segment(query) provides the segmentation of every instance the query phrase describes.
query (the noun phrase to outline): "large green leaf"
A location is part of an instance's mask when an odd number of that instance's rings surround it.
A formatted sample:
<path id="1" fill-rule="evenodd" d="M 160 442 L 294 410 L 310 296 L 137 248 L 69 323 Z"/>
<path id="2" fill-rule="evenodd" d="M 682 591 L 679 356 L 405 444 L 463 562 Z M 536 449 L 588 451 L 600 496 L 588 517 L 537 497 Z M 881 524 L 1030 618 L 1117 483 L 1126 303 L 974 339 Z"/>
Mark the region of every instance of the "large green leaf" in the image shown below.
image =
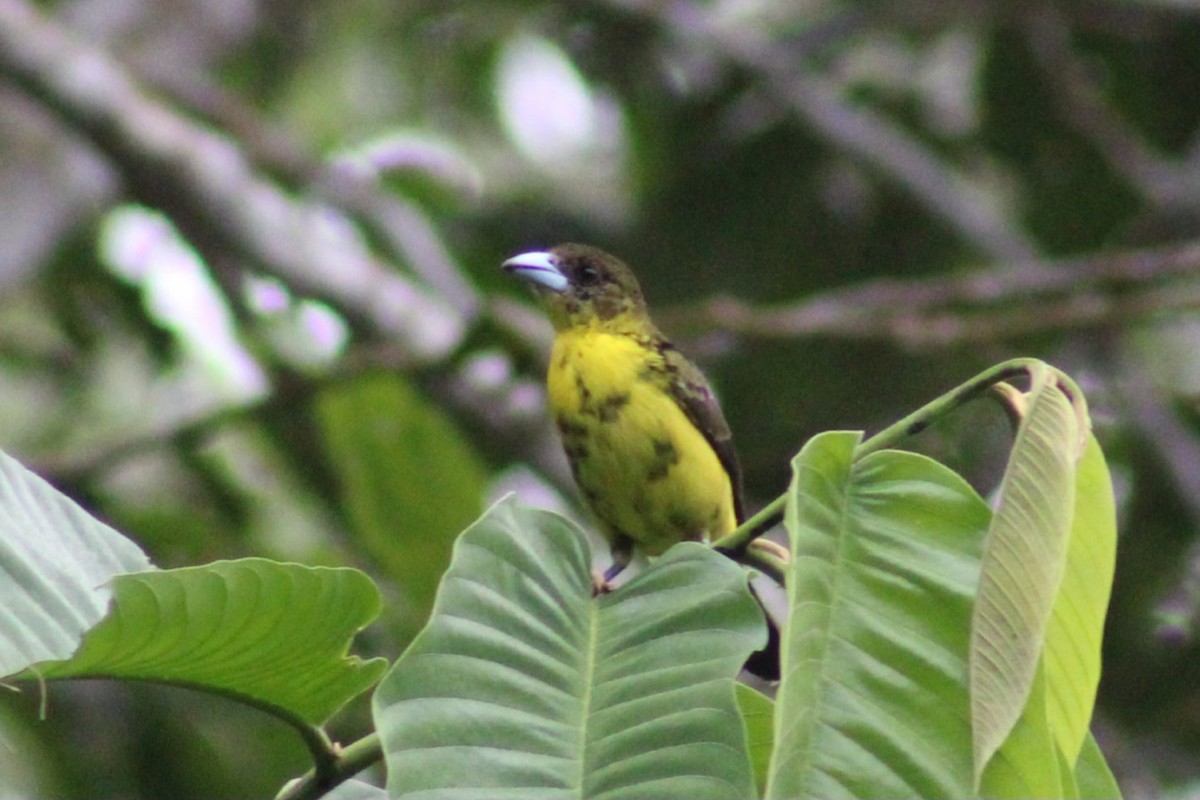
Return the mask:
<path id="1" fill-rule="evenodd" d="M 102 677 L 167 682 L 231 695 L 289 719 L 317 725 L 374 683 L 386 669 L 385 659 L 362 660 L 346 654 L 352 636 L 379 613 L 379 593 L 368 577 L 354 569 L 313 567 L 254 559 L 211 563 L 203 566 L 119 576 L 113 580 L 113 604 L 107 616 L 87 634 L 79 651 L 69 660 L 39 664 L 36 671 L 47 678 Z"/>
<path id="2" fill-rule="evenodd" d="M 754 791 L 744 730 L 735 701 L 733 680 L 750 651 L 763 645 L 765 630 L 742 569 L 698 543 L 679 544 L 619 590 L 593 599 L 588 545 L 581 531 L 556 514 L 521 507 L 510 499 L 499 502 L 460 537 L 429 623 L 378 688 L 373 705 L 386 756 L 391 797 L 650 798 L 748 798 Z"/>
<path id="3" fill-rule="evenodd" d="M 767 797 L 968 797 L 972 791 L 969 709 L 966 688 L 969 624 L 983 534 L 990 516 L 987 506 L 959 476 L 926 457 L 886 450 L 854 462 L 857 433 L 831 432 L 814 437 L 796 457 L 785 520 L 790 536 L 793 560 L 788 574 L 789 616 L 783 636 L 783 677 L 775 707 L 775 744 Z"/>
<path id="4" fill-rule="evenodd" d="M 765 788 L 773 745 L 773 714 L 774 704 L 772 700 L 749 686 L 739 683 L 736 694 L 741 714 L 746 727 L 750 758 L 756 785 L 761 789 Z"/>
<path id="5" fill-rule="evenodd" d="M 111 594 L 108 582 L 114 574 L 151 569 L 148 559 L 133 542 L 87 514 L 75 503 L 7 455 L 0 452 L 0 610 L 0 677 L 13 674 L 39 661 L 67 658 L 76 649 L 84 633 L 104 616 Z"/>
<path id="6" fill-rule="evenodd" d="M 1116 546 L 1116 517 L 1111 481 L 1103 454 L 1094 436 L 1089 436 L 1088 445 L 1076 470 L 1074 511 L 1065 571 L 1046 632 L 1045 659 L 1047 686 L 1048 718 L 1058 746 L 1068 763 L 1074 764 L 1086 739 L 1100 677 L 1102 637 L 1115 566 Z"/>
<path id="7" fill-rule="evenodd" d="M 988 798 L 1009 798 L 1013 799 L 1074 797 L 1074 791 L 1068 791 L 1063 782 L 1073 783 L 1073 778 L 1063 766 L 1047 717 L 1046 683 L 1044 671 L 1040 666 L 1034 671 L 1028 698 L 1003 745 L 989 761 L 980 780 L 979 795 Z"/>
<path id="8" fill-rule="evenodd" d="M 1079 798 L 1083 800 L 1121 800 L 1121 792 L 1101 751 L 1093 736 L 1089 733 L 1085 739 L 1076 763 L 1074 772 Z"/>
<path id="9" fill-rule="evenodd" d="M 999 503 L 987 535 L 971 632 L 970 683 L 974 770 L 977 786 L 994 754 L 1003 746 L 1026 705 L 1042 653 L 1048 623 L 1063 576 L 1075 502 L 1075 468 L 1081 440 L 1080 419 L 1070 399 L 1058 388 L 1056 374 L 1048 368 L 1031 372 L 1031 388 L 1024 398 L 1023 416 L 999 492 Z M 1052 760 L 1056 758 L 1052 749 L 1045 755 Z"/>
<path id="10" fill-rule="evenodd" d="M 467 440 L 449 418 L 425 401 L 396 374 L 373 374 L 329 390 L 320 397 L 317 408 L 331 467 L 340 481 L 346 509 L 358 541 L 401 587 L 414 632 L 423 624 L 433 604 L 438 582 L 449 561 L 455 536 L 480 514 L 487 472 Z"/>

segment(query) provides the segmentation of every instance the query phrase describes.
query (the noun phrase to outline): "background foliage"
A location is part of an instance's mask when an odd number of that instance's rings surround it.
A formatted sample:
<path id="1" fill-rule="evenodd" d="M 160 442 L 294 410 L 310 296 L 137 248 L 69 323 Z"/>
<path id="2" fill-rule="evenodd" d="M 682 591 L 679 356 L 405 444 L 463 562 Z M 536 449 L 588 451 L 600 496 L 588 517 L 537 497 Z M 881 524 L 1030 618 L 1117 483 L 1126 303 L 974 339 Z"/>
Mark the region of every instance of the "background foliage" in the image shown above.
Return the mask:
<path id="1" fill-rule="evenodd" d="M 593 241 L 632 262 L 665 328 L 714 378 L 740 447 L 752 506 L 783 491 L 790 457 L 819 430 L 878 428 L 990 364 L 1016 354 L 1046 358 L 1082 381 L 1118 484 L 1122 533 L 1095 731 L 1128 797 L 1191 792 L 1200 778 L 1196 620 L 1200 603 L 1200 447 L 1195 416 L 1200 145 L 1200 16 L 1185 4 L 1150 0 L 1078 4 L 762 2 L 269 2 L 265 0 L 0 0 L 0 445 L 141 544 L 164 568 L 249 555 L 365 568 L 385 586 L 385 616 L 358 649 L 395 658 L 426 616 L 452 537 L 492 499 L 515 487 L 528 504 L 569 508 L 570 480 L 546 420 L 540 386 L 547 327 L 496 265 L 513 252 L 567 240 Z M 0 791 L 69 797 L 265 796 L 308 766 L 304 749 L 258 712 L 178 690 L 82 683 L 51 686 L 45 722 L 32 692 L 0 698 Z M 1008 433 L 1003 417 L 980 407 L 923 436 L 919 446 L 963 470 L 985 492 L 1000 476 L 984 452 Z M 364 699 L 334 733 L 352 739 L 368 727 Z"/>

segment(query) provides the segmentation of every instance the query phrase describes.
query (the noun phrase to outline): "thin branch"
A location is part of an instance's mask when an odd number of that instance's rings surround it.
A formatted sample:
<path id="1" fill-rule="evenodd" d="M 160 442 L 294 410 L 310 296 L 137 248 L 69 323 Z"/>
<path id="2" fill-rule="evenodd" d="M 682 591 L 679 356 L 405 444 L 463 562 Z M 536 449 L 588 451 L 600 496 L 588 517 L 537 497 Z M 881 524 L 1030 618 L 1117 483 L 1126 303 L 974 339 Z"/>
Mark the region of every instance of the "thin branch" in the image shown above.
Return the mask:
<path id="1" fill-rule="evenodd" d="M 758 77 L 763 87 L 783 106 L 825 138 L 832 147 L 850 153 L 900 184 L 933 214 L 953 226 L 964 239 L 984 254 L 1003 261 L 1030 260 L 1037 256 L 1037 248 L 983 191 L 918 141 L 875 111 L 850 103 L 830 80 L 778 57 L 783 49 L 750 26 L 722 24 L 711 7 L 688 1 L 654 2 L 647 0 L 601 0 L 604 4 L 654 20 L 665 35 L 678 37 L 721 56 Z"/>
<path id="2" fill-rule="evenodd" d="M 907 281 L 885 279 L 834 290 L 791 305 L 761 307 L 728 297 L 718 297 L 696 308 L 668 310 L 658 316 L 664 328 L 679 333 L 718 329 L 749 336 L 771 338 L 834 337 L 887 340 L 912 348 L 945 347 L 1051 331 L 1128 324 L 1155 314 L 1200 308 L 1200 288 L 1193 279 L 1200 267 L 1200 241 L 1191 241 L 1171 246 L 1089 256 L 1054 262 L 1027 262 L 984 269 L 949 277 L 942 275 Z"/>

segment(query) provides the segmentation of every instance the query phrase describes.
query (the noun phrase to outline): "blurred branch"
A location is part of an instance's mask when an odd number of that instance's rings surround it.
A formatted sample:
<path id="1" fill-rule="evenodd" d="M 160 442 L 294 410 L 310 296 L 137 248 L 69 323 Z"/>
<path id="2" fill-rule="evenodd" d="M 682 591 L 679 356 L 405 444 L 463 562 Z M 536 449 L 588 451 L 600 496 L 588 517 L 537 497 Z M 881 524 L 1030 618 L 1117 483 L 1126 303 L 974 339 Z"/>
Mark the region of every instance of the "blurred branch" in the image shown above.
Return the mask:
<path id="1" fill-rule="evenodd" d="M 949 224 L 967 241 L 990 258 L 1007 261 L 1034 259 L 1038 249 L 996 205 L 988 201 L 989 194 L 890 121 L 868 108 L 851 104 L 833 83 L 793 62 L 790 47 L 772 42 L 748 24 L 722 24 L 714 8 L 687 0 L 654 1 L 648 0 L 600 0 L 605 4 L 654 20 L 665 35 L 678 37 L 719 55 L 752 74 L 782 104 L 836 148 L 853 154 L 905 188 L 932 213 Z"/>
<path id="2" fill-rule="evenodd" d="M 392 255 L 405 263 L 463 317 L 471 320 L 480 309 L 480 297 L 473 285 L 465 279 L 426 214 L 415 204 L 400 196 L 382 191 L 372 165 L 329 164 L 318 159 L 287 131 L 269 124 L 260 113 L 202 75 L 189 75 L 186 80 L 176 72 L 164 70 L 144 77 L 157 89 L 168 93 L 178 102 L 233 136 L 251 162 L 297 185 L 311 186 L 339 207 L 355 215 L 377 233 Z"/>
<path id="3" fill-rule="evenodd" d="M 246 420 L 295 417 L 320 392 L 358 379 L 367 373 L 399 370 L 408 357 L 387 341 L 359 346 L 318 378 L 276 382 L 270 394 L 235 404 L 215 404 L 208 408 L 180 413 L 151 426 L 126 429 L 104 441 L 88 440 L 87 445 L 45 450 L 30 459 L 35 472 L 59 484 L 82 484 L 131 459 L 191 441 L 203 440 Z M 464 360 L 459 371 L 439 387 L 445 399 L 492 432 L 491 441 L 500 440 L 521 452 L 526 460 L 563 488 L 571 485 L 570 475 L 544 408 L 545 399 L 541 383 L 513 376 L 507 355 L 497 351 L 484 351 Z"/>
<path id="4" fill-rule="evenodd" d="M 1046 4 L 1030 16 L 1025 27 L 1026 37 L 1050 88 L 1055 92 L 1069 124 L 1092 141 L 1112 169 L 1123 177 L 1147 199 L 1161 207 L 1170 208 L 1178 207 L 1193 208 L 1200 204 L 1200 149 L 1189 159 L 1183 161 L 1158 155 L 1148 146 L 1142 137 L 1121 119 L 1117 112 L 1106 103 L 1104 95 L 1087 66 L 1076 54 L 1072 44 L 1070 23 L 1057 8 Z"/>
<path id="5" fill-rule="evenodd" d="M 918 280 L 902 281 L 886 279 L 828 292 L 795 304 L 769 307 L 755 306 L 731 297 L 718 297 L 698 307 L 664 312 L 659 319 L 664 328 L 680 333 L 717 328 L 739 334 L 769 338 L 830 337 L 888 340 L 907 347 L 945 347 L 1051 331 L 1126 324 L 1156 313 L 1200 308 L 1200 284 L 1193 279 L 1200 268 L 1200 242 L 1194 241 L 1175 246 L 1098 255 L 1055 262 L 1024 262 L 950 276 L 940 275 Z"/>
<path id="6" fill-rule="evenodd" d="M 415 363 L 442 358 L 460 343 L 466 321 L 440 298 L 378 262 L 347 221 L 323 206 L 287 195 L 255 173 L 236 143 L 190 121 L 148 95 L 106 53 L 81 41 L 21 0 L 0 0 L 0 76 L 8 78 L 57 114 L 71 128 L 87 137 L 118 169 L 135 197 L 168 213 L 192 241 L 218 240 L 227 250 L 256 263 L 305 293 L 331 301 L 354 319 L 405 344 Z"/>
<path id="7" fill-rule="evenodd" d="M 1174 407 L 1168 391 L 1146 366 L 1144 358 L 1127 344 L 1121 353 L 1117 373 L 1121 378 L 1113 383 L 1129 413 L 1124 416 L 1157 455 L 1174 485 L 1175 495 L 1186 511 L 1185 525 L 1194 531 L 1200 524 L 1200 442 L 1191 427 Z M 1184 635 L 1194 635 L 1200 619 L 1200 543 L 1193 541 L 1179 570 L 1176 585 L 1156 604 L 1160 628 L 1171 628 Z"/>
<path id="8" fill-rule="evenodd" d="M 324 299 L 358 327 L 376 333 L 385 344 L 388 369 L 441 365 L 460 347 L 477 306 L 476 292 L 456 273 L 457 283 L 444 280 L 449 257 L 427 219 L 399 200 L 388 199 L 361 177 L 333 174 L 295 148 L 273 164 L 301 177 L 319 176 L 327 195 L 375 219 L 413 260 L 442 270 L 442 288 L 459 294 L 453 301 L 400 275 L 373 255 L 347 216 L 334 207 L 284 193 L 253 166 L 241 144 L 194 122 L 146 91 L 107 53 L 82 41 L 22 0 L 0 0 L 0 78 L 8 79 L 50 110 L 71 130 L 83 136 L 109 159 L 137 200 L 165 211 L 221 274 L 221 285 L 232 293 L 249 263 L 274 275 L 302 294 Z M 530 461 L 565 485 L 570 481 L 548 445 L 554 433 L 541 413 L 542 396 L 532 397 L 520 381 L 481 387 L 466 375 L 447 372 L 429 383 L 453 408 L 521 451 Z M 119 443 L 67 469 L 93 469 L 142 448 L 148 441 L 138 436 L 126 446 Z M 180 435 L 224 420 L 225 412 L 217 409 L 210 420 L 180 420 L 177 431 L 157 432 L 157 437 Z"/>
<path id="9" fill-rule="evenodd" d="M 282 415 L 297 414 L 304 403 L 308 402 L 317 391 L 316 385 L 304 385 L 294 381 L 286 384 L 287 390 L 277 389 L 270 394 L 237 403 L 214 403 L 206 408 L 188 410 L 152 425 L 146 425 L 133 430 L 123 430 L 104 441 L 88 441 L 85 446 L 70 446 L 43 450 L 30 459 L 31 469 L 57 484 L 77 485 L 94 479 L 106 471 L 143 454 L 157 452 L 190 441 L 201 441 L 241 422 L 275 414 Z"/>

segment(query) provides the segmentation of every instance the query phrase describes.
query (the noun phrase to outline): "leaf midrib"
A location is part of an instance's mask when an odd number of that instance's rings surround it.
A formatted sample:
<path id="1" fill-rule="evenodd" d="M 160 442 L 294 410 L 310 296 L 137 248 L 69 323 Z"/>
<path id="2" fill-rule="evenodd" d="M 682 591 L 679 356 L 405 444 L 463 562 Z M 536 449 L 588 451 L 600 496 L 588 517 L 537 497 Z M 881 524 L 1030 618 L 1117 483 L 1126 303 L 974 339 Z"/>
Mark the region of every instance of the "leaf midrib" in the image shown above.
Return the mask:
<path id="1" fill-rule="evenodd" d="M 592 714 L 593 692 L 597 663 L 599 615 L 599 603 L 592 600 L 588 602 L 588 636 L 585 648 L 585 670 L 582 696 L 580 705 L 582 713 L 580 731 L 581 754 L 579 760 L 578 797 L 584 797 L 585 778 L 592 773 L 589 758 L 591 747 L 589 736 L 589 725 Z"/>

